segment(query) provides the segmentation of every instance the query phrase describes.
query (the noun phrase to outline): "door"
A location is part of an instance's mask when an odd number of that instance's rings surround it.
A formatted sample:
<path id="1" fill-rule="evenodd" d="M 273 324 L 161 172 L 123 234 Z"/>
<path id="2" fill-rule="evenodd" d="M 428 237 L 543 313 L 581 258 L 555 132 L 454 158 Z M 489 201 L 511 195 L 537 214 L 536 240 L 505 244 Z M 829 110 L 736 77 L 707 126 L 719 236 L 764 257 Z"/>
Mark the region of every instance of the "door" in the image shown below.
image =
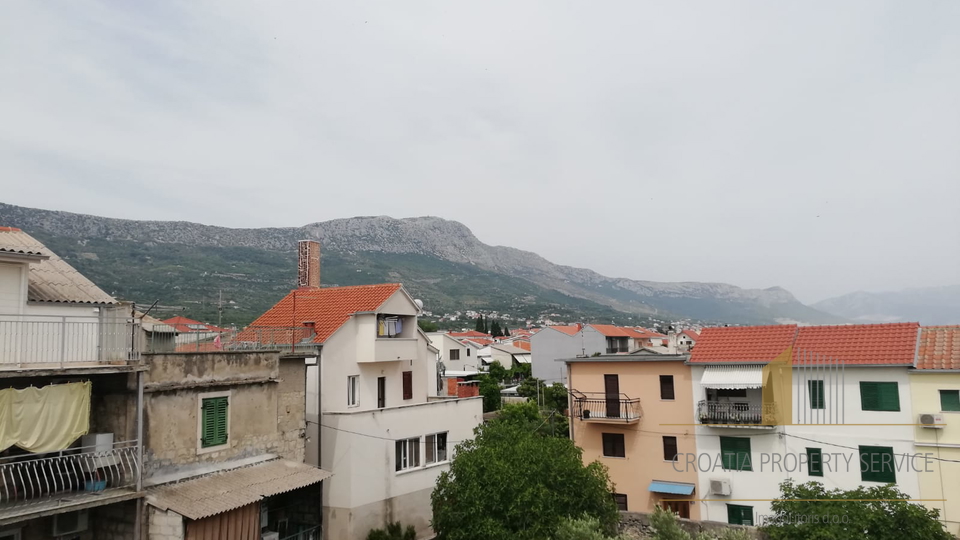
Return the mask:
<path id="1" fill-rule="evenodd" d="M 606 418 L 620 418 L 620 396 L 618 375 L 614 374 L 604 374 L 606 405 Z"/>
<path id="2" fill-rule="evenodd" d="M 385 408 L 386 404 L 386 377 L 378 377 L 377 382 L 377 408 Z"/>

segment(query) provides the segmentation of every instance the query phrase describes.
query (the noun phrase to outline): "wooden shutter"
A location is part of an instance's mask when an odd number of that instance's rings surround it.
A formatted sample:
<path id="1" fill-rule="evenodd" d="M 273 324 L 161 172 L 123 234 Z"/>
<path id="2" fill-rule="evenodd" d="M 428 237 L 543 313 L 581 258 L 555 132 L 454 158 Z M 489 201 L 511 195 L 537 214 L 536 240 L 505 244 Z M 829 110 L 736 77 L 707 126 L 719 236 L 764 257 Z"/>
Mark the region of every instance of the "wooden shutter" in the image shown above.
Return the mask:
<path id="1" fill-rule="evenodd" d="M 677 437 L 673 436 L 663 436 L 663 445 L 664 461 L 676 461 L 678 452 Z"/>
<path id="2" fill-rule="evenodd" d="M 824 380 L 810 380 L 808 383 L 808 396 L 811 409 L 824 409 L 825 404 L 824 393 Z"/>
<path id="3" fill-rule="evenodd" d="M 960 391 L 956 390 L 940 390 L 941 411 L 960 411 Z"/>
<path id="4" fill-rule="evenodd" d="M 872 382 L 860 382 L 861 405 L 861 409 L 865 411 L 875 411 L 880 410 L 880 403 L 878 383 Z"/>
<path id="5" fill-rule="evenodd" d="M 728 516 L 728 523 L 740 525 L 753 525 L 753 507 L 749 506 L 727 504 Z"/>
<path id="6" fill-rule="evenodd" d="M 413 374 L 412 371 L 406 371 L 402 372 L 403 394 L 403 399 L 408 400 L 413 398 L 412 377 Z"/>
<path id="7" fill-rule="evenodd" d="M 809 475 L 823 477 L 822 460 L 822 451 L 818 448 L 807 448 L 806 451 L 807 455 Z"/>
<path id="8" fill-rule="evenodd" d="M 666 400 L 671 400 L 675 399 L 674 378 L 672 375 L 660 375 L 660 387 L 661 399 Z"/>
<path id="9" fill-rule="evenodd" d="M 750 438 L 742 437 L 720 437 L 722 464 L 724 470 L 729 470 L 752 471 L 751 452 Z"/>
<path id="10" fill-rule="evenodd" d="M 886 483 L 896 483 L 895 465 L 893 447 L 865 446 L 859 446 L 860 459 L 861 477 L 862 481 L 868 481 Z"/>
<path id="11" fill-rule="evenodd" d="M 226 443 L 228 439 L 228 399 L 225 395 L 224 397 L 210 398 L 202 400 L 201 413 L 201 447 L 205 447 L 218 446 Z"/>
<path id="12" fill-rule="evenodd" d="M 879 384 L 879 402 L 881 409 L 879 410 L 888 411 L 900 411 L 900 404 L 898 387 L 898 383 L 894 382 L 884 382 Z"/>

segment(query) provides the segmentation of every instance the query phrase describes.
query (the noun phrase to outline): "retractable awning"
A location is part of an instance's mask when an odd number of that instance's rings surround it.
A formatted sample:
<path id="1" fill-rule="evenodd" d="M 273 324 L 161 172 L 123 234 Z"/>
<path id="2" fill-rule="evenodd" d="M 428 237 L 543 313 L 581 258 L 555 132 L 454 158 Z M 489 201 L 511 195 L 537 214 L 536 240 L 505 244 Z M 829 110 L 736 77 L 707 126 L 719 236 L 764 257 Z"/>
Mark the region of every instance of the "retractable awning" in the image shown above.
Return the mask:
<path id="1" fill-rule="evenodd" d="M 676 495 L 692 495 L 695 488 L 695 484 L 660 481 L 652 481 L 648 489 L 651 492 Z"/>
<path id="2" fill-rule="evenodd" d="M 725 365 L 721 366 L 706 366 L 700 385 L 706 388 L 723 389 L 740 389 L 761 388 L 763 380 L 762 365 Z"/>
<path id="3" fill-rule="evenodd" d="M 514 359 L 518 362 L 522 364 L 527 364 L 531 363 L 531 355 L 529 354 L 515 354 Z"/>

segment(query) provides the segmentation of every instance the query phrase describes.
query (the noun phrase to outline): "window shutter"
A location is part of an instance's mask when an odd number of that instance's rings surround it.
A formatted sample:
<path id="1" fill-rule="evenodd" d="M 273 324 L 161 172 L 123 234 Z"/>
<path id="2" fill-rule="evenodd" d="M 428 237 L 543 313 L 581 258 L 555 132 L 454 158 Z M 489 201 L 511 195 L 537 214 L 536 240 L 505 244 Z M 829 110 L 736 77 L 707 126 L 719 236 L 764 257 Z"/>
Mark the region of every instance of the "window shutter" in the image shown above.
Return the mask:
<path id="1" fill-rule="evenodd" d="M 894 382 L 887 382 L 883 383 L 879 383 L 880 394 L 879 402 L 880 406 L 880 410 L 887 411 L 900 411 L 900 405 L 898 387 L 898 383 Z"/>
<path id="2" fill-rule="evenodd" d="M 824 380 L 810 380 L 808 383 L 808 397 L 811 409 L 824 409 L 825 402 L 824 395 Z"/>
<path id="3" fill-rule="evenodd" d="M 202 404 L 201 447 L 219 446 L 228 442 L 228 397 L 222 397 L 203 399 Z"/>
<path id="4" fill-rule="evenodd" d="M 806 450 L 808 462 L 809 474 L 811 476 L 816 476 L 823 477 L 822 462 L 822 451 L 818 448 L 807 448 Z"/>
<path id="5" fill-rule="evenodd" d="M 678 450 L 677 437 L 671 436 L 663 436 L 663 443 L 664 461 L 676 461 L 677 459 Z"/>
<path id="6" fill-rule="evenodd" d="M 728 523 L 740 525 L 753 525 L 753 507 L 747 506 L 727 504 L 728 518 Z"/>
<path id="7" fill-rule="evenodd" d="M 660 387 L 661 399 L 668 400 L 675 399 L 674 380 L 673 375 L 660 375 Z"/>
<path id="8" fill-rule="evenodd" d="M 742 437 L 720 437 L 722 467 L 726 470 L 752 471 L 751 450 L 750 439 Z"/>
<path id="9" fill-rule="evenodd" d="M 940 390 L 941 411 L 960 411 L 960 391 L 956 390 Z"/>
<path id="10" fill-rule="evenodd" d="M 412 371 L 406 371 L 402 373 L 403 391 L 403 399 L 408 400 L 413 398 L 412 379 Z"/>
<path id="11" fill-rule="evenodd" d="M 893 447 L 859 446 L 860 459 L 861 477 L 862 481 L 868 481 L 886 483 L 896 483 L 895 465 Z"/>
<path id="12" fill-rule="evenodd" d="M 880 401 L 878 383 L 870 382 L 860 382 L 861 404 L 862 411 L 873 411 L 880 410 Z"/>

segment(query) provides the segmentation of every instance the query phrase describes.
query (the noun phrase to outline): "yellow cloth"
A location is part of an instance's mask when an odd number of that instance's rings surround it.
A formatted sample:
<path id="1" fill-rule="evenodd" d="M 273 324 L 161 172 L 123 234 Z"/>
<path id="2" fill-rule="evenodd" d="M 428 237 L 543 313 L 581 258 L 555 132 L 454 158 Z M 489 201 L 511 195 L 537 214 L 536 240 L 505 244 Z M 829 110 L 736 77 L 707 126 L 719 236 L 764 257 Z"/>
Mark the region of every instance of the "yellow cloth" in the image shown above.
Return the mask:
<path id="1" fill-rule="evenodd" d="M 38 388 L 15 389 L 11 388 L 0 390 L 0 452 L 14 445 L 33 453 L 53 452 L 68 448 L 75 440 L 89 432 L 91 393 L 92 383 L 88 382 L 51 385 Z"/>

